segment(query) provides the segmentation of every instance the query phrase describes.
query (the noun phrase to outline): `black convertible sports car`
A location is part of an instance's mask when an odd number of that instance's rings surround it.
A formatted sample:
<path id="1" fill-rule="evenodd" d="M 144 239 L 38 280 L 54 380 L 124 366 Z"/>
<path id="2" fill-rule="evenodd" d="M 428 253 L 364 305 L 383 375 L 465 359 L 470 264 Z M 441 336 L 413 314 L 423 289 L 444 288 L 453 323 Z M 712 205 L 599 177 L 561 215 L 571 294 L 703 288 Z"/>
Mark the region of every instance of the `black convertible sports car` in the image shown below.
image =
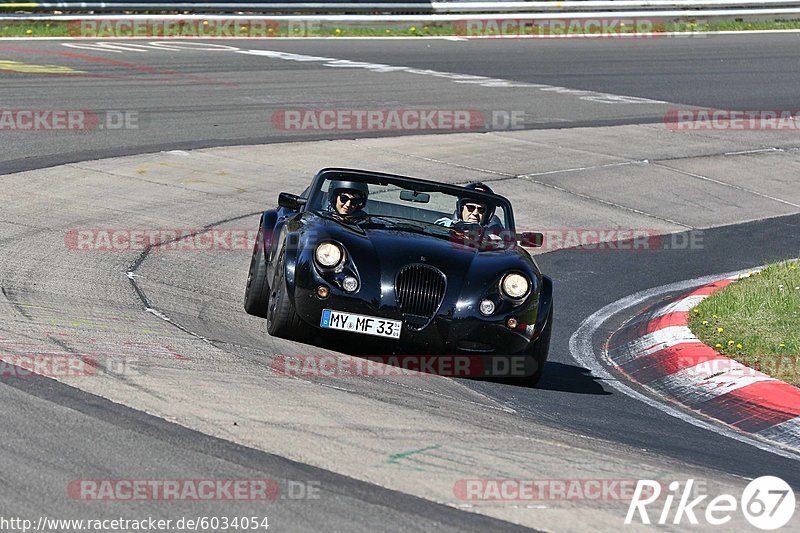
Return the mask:
<path id="1" fill-rule="evenodd" d="M 538 233 L 516 234 L 511 203 L 482 184 L 463 187 L 414 178 L 361 170 L 329 168 L 321 170 L 301 196 L 281 192 L 278 199 L 279 208 L 262 213 L 259 234 L 251 260 L 244 305 L 247 313 L 265 318 L 270 335 L 302 341 L 311 332 L 343 331 L 353 335 L 381 337 L 402 349 L 425 354 L 479 354 L 483 357 L 517 354 L 534 363 L 524 380 L 529 385 L 539 381 L 548 353 L 553 314 L 551 279 L 542 275 L 535 261 L 521 245 L 539 246 L 543 237 Z"/>

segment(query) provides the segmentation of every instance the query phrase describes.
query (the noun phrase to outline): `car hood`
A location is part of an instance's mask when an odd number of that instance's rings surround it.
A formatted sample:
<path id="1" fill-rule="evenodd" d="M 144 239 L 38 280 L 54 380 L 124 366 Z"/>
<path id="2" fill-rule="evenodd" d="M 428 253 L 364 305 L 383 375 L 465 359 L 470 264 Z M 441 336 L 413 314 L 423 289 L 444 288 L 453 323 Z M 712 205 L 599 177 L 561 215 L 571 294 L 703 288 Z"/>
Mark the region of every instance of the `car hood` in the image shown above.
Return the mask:
<path id="1" fill-rule="evenodd" d="M 536 265 L 526 251 L 514 243 L 506 243 L 485 239 L 481 240 L 457 231 L 450 231 L 445 237 L 401 229 L 371 227 L 367 225 L 345 223 L 323 216 L 310 214 L 304 220 L 310 239 L 316 242 L 328 239 L 340 242 L 350 256 L 363 282 L 368 283 L 393 284 L 396 273 L 408 264 L 426 264 L 437 268 L 443 272 L 448 280 L 448 285 L 458 292 L 471 285 L 482 286 L 495 280 L 503 273 L 510 270 L 521 270 L 533 277 L 538 277 Z"/>

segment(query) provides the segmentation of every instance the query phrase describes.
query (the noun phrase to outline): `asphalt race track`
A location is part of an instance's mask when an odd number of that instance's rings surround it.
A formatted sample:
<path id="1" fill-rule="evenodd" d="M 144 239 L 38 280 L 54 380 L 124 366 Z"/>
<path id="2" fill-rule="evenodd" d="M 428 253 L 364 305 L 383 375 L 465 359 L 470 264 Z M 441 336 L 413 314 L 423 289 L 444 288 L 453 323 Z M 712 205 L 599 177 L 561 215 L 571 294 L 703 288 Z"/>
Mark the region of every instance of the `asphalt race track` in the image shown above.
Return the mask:
<path id="1" fill-rule="evenodd" d="M 183 44 L 184 50 L 147 47 L 148 39 L 109 43 L 117 48 L 96 49 L 96 41 L 71 41 L 68 48 L 54 41 L 5 40 L 1 45 L 8 60 L 37 65 L 57 64 L 77 71 L 43 78 L 27 72 L 4 72 L 5 103 L 12 107 L 48 106 L 61 109 L 67 101 L 73 108 L 136 111 L 141 128 L 136 130 L 88 132 L 77 147 L 73 136 L 51 134 L 20 142 L 7 142 L 0 157 L 7 172 L 85 159 L 157 150 L 346 136 L 336 132 L 276 131 L 269 119 L 273 110 L 320 106 L 371 108 L 426 105 L 432 108 L 523 111 L 527 128 L 663 122 L 664 113 L 676 105 L 655 103 L 598 105 L 577 95 L 569 99 L 554 91 L 512 87 L 487 91 L 472 84 L 450 83 L 427 76 L 412 76 L 411 80 L 392 74 L 364 77 L 361 69 L 332 69 L 313 62 L 270 61 L 265 58 L 225 51 L 225 46 L 246 50 L 270 50 L 484 76 L 499 79 L 679 103 L 684 107 L 714 107 L 724 109 L 791 109 L 796 102 L 800 59 L 793 53 L 800 35 L 791 34 L 621 40 L 467 41 L 428 40 L 395 42 L 379 41 L 212 41 L 207 47 L 224 51 L 194 51 L 203 46 L 196 42 Z"/>
<path id="2" fill-rule="evenodd" d="M 9 354 L 57 352 L 121 357 L 135 362 L 131 373 L 104 367 L 95 377 L 0 378 L 2 517 L 116 518 L 268 515 L 273 530 L 393 531 L 614 530 L 621 527 L 628 506 L 619 501 L 476 502 L 460 500 L 452 487 L 464 479 L 702 479 L 711 495 L 740 491 L 747 479 L 776 474 L 800 491 L 798 454 L 695 425 L 623 394 L 585 368 L 570 350 L 570 337 L 592 312 L 639 291 L 800 256 L 800 139 L 796 130 L 675 133 L 665 124 L 664 115 L 679 109 L 794 110 L 800 84 L 800 34 L 789 34 L 622 40 L 183 41 L 0 41 L 0 67 L 0 92 L 4 109 L 89 110 L 98 122 L 82 131 L 0 131 L 0 288 L 0 351 Z M 669 235 L 657 249 L 642 251 L 563 249 L 540 254 L 536 260 L 555 282 L 556 321 L 546 374 L 537 390 L 496 382 L 429 377 L 423 380 L 276 377 L 271 367 L 279 355 L 354 352 L 345 345 L 301 345 L 269 338 L 264 322 L 245 315 L 240 306 L 250 253 L 82 252 L 70 251 L 65 234 L 79 228 L 255 228 L 259 211 L 273 206 L 279 191 L 300 192 L 316 168 L 346 164 L 462 183 L 481 178 L 514 201 L 519 226 L 531 228 L 646 228 Z M 487 123 L 474 130 L 419 136 L 427 131 L 288 131 L 275 121 L 275 112 L 319 108 L 352 109 L 422 108 L 522 113 L 521 127 L 506 130 Z M 71 481 L 106 479 L 270 479 L 282 485 L 279 501 L 85 501 L 69 490 Z M 659 293 L 601 325 L 592 339 L 596 352 L 614 329 L 669 293 Z M 667 246 L 694 237 L 697 246 Z M 739 517 L 728 526 L 746 527 Z M 786 528 L 800 527 L 798 515 Z"/>

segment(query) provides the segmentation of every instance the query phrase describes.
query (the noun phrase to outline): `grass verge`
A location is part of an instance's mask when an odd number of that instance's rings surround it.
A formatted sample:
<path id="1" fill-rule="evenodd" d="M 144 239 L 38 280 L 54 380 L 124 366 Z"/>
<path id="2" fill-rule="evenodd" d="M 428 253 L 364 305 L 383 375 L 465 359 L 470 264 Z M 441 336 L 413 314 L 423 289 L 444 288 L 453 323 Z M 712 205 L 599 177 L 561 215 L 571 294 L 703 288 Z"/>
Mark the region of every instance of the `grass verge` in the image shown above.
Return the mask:
<path id="1" fill-rule="evenodd" d="M 800 387 L 800 285 L 800 259 L 770 265 L 761 272 L 738 281 L 712 294 L 690 313 L 689 327 L 698 338 L 721 353 L 750 367 Z"/>

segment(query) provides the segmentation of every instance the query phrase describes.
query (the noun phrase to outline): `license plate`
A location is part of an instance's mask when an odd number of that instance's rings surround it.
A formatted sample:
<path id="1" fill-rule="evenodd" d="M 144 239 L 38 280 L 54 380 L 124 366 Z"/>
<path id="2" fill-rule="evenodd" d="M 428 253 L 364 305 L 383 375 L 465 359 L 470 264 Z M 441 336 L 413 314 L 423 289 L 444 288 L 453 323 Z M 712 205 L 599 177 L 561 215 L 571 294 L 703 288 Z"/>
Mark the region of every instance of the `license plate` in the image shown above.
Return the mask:
<path id="1" fill-rule="evenodd" d="M 400 335 L 402 322 L 397 320 L 393 320 L 331 310 L 329 309 L 323 309 L 320 327 L 325 328 L 334 329 L 389 338 L 399 338 Z"/>

